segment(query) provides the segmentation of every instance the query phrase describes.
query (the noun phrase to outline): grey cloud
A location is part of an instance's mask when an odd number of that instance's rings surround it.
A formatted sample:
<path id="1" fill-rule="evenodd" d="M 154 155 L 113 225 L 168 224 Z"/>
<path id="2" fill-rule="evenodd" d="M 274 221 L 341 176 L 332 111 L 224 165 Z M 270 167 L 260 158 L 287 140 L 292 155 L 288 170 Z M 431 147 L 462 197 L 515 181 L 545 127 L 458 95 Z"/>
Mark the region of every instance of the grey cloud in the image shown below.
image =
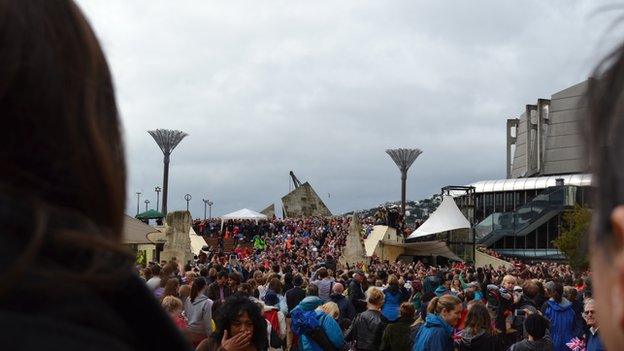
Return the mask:
<path id="1" fill-rule="evenodd" d="M 621 38 L 604 30 L 617 13 L 594 13 L 607 1 L 394 1 L 241 2 L 237 1 L 165 1 L 79 0 L 104 46 L 112 69 L 124 127 L 129 169 L 127 209 L 132 214 L 137 203 L 133 193 L 142 190 L 154 204 L 153 187 L 162 181 L 162 156 L 146 130 L 156 128 L 175 128 L 190 133 L 172 155 L 170 186 L 170 209 L 185 208 L 184 193 L 193 194 L 192 213 L 197 217 L 203 215 L 202 196 L 214 200 L 215 215 L 246 207 L 258 210 L 288 192 L 288 171 L 292 169 L 302 180 L 309 180 L 334 213 L 370 207 L 400 197 L 398 171 L 383 149 L 390 147 L 420 147 L 424 152 L 409 172 L 408 199 L 421 199 L 448 185 L 504 177 L 504 119 L 521 113 L 524 105 L 585 79 L 599 58 Z"/>

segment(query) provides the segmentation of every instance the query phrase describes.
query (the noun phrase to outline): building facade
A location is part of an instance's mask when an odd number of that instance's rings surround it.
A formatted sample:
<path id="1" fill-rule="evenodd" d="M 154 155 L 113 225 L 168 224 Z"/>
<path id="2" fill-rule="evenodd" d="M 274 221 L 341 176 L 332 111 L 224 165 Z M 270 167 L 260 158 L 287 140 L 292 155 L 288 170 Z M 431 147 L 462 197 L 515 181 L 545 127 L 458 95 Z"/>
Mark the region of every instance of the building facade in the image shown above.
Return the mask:
<path id="1" fill-rule="evenodd" d="M 507 179 L 481 181 L 471 184 L 475 189 L 469 210 L 473 215 L 475 242 L 479 245 L 491 248 L 506 256 L 528 259 L 562 259 L 563 255 L 552 243 L 558 237 L 562 227 L 563 215 L 576 205 L 589 206 L 589 197 L 591 177 L 588 173 L 588 158 L 582 142 L 581 126 L 588 113 L 584 98 L 588 80 L 553 94 L 549 99 L 538 99 L 535 104 L 526 105 L 521 115 L 507 120 L 507 154 L 506 167 Z M 459 196 L 456 201 L 461 208 L 466 199 Z"/>

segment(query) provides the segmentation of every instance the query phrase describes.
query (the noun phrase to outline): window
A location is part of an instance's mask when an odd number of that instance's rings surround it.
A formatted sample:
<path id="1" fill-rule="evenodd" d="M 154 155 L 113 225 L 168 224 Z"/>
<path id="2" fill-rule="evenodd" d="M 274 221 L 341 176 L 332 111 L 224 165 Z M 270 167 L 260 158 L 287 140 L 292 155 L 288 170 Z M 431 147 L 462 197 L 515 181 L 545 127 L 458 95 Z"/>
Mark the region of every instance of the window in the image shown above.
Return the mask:
<path id="1" fill-rule="evenodd" d="M 540 249 L 546 249 L 548 246 L 548 240 L 547 236 L 548 236 L 546 225 L 543 225 L 536 229 L 537 235 L 537 248 Z"/>
<path id="2" fill-rule="evenodd" d="M 525 238 L 525 247 L 528 249 L 535 249 L 536 247 L 536 239 L 537 231 L 532 231 L 532 232 L 528 234 Z"/>

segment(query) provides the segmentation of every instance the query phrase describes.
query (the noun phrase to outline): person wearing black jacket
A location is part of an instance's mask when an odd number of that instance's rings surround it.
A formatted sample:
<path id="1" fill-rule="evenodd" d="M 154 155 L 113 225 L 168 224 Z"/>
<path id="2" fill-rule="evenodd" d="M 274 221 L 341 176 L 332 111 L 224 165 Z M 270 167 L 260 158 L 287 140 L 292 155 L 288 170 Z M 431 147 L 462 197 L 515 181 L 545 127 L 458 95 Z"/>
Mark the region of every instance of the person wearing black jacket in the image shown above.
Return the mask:
<path id="1" fill-rule="evenodd" d="M 305 290 L 300 287 L 303 283 L 303 279 L 300 275 L 296 275 L 293 279 L 293 283 L 294 287 L 286 292 L 285 296 L 287 304 L 288 310 L 288 316 L 292 310 L 305 298 L 306 294 Z"/>
<path id="2" fill-rule="evenodd" d="M 353 322 L 345 334 L 345 341 L 356 341 L 355 347 L 357 351 L 377 351 L 380 347 L 384 330 L 389 322 L 381 313 L 381 308 L 384 302 L 384 295 L 378 288 L 372 287 L 367 290 L 367 296 L 368 310 L 356 316 Z"/>
<path id="3" fill-rule="evenodd" d="M 330 296 L 330 301 L 335 302 L 338 306 L 340 313 L 339 319 L 339 323 L 341 326 L 345 325 L 349 325 L 355 316 L 355 309 L 353 305 L 343 294 L 344 289 L 341 283 L 335 283 L 332 288 L 332 293 Z"/>
<path id="4" fill-rule="evenodd" d="M 366 295 L 365 295 L 362 287 L 362 283 L 364 279 L 364 274 L 360 271 L 356 271 L 353 276 L 353 278 L 349 284 L 348 289 L 348 296 L 349 300 L 355 308 L 356 314 L 364 312 L 366 309 Z"/>

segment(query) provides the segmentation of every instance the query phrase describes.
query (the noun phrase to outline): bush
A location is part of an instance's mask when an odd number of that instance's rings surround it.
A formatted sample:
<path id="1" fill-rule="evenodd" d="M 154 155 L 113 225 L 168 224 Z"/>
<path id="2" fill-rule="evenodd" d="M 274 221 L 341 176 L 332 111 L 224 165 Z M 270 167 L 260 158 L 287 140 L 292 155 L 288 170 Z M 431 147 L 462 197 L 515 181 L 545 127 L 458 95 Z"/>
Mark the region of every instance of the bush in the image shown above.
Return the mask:
<path id="1" fill-rule="evenodd" d="M 569 265 L 574 268 L 580 270 L 587 269 L 589 264 L 587 255 L 588 231 L 591 218 L 591 213 L 588 208 L 577 205 L 572 211 L 564 213 L 560 235 L 557 239 L 553 240 L 554 245 L 566 256 Z"/>

